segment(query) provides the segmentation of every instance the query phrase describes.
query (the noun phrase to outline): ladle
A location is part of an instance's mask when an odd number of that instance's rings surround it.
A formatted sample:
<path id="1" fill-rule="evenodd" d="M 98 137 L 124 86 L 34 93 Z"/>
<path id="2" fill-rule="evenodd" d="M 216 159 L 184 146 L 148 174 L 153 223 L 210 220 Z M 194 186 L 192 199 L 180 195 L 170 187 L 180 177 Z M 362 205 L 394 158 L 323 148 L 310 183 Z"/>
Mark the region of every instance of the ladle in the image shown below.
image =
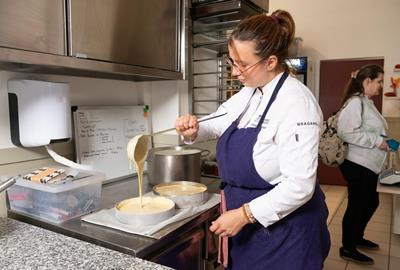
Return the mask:
<path id="1" fill-rule="evenodd" d="M 221 117 L 227 114 L 227 112 L 217 115 L 206 118 L 199 119 L 197 122 L 199 123 L 202 122 L 217 118 Z M 175 130 L 175 126 L 174 128 L 171 128 L 163 130 L 149 134 L 151 136 L 153 136 L 163 133 Z"/>
<path id="2" fill-rule="evenodd" d="M 150 135 L 142 134 L 138 134 L 133 138 L 129 141 L 127 149 L 128 149 L 128 158 L 132 161 L 134 162 L 138 175 L 139 181 L 139 187 L 140 205 L 141 209 L 143 207 L 142 200 L 142 184 L 144 165 L 144 161 L 146 160 L 148 152 L 149 136 Z M 129 151 L 129 150 L 133 150 L 134 151 Z"/>
<path id="3" fill-rule="evenodd" d="M 127 147 L 128 157 L 135 165 L 136 170 L 138 174 L 139 182 L 140 209 L 143 207 L 142 194 L 142 184 L 144 165 L 144 161 L 146 160 L 148 152 L 148 148 L 149 140 L 150 136 L 152 136 L 170 131 L 175 130 L 175 128 L 172 128 L 149 134 L 139 134 L 132 138 L 129 142 Z M 227 114 L 226 112 L 221 114 L 198 120 L 198 123 L 221 117 Z"/>

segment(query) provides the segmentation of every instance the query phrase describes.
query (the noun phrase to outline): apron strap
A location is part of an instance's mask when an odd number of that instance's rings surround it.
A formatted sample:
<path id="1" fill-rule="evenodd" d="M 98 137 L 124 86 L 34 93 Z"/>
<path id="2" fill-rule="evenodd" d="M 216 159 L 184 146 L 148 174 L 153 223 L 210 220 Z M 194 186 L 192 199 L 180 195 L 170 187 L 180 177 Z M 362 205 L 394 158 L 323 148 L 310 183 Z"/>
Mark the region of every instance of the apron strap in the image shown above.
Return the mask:
<path id="1" fill-rule="evenodd" d="M 241 114 L 238 117 L 234 122 L 237 126 L 238 125 L 241 119 L 245 113 L 248 109 L 250 105 L 250 102 L 252 98 L 256 92 L 258 88 L 255 88 L 245 107 Z"/>
<path id="2" fill-rule="evenodd" d="M 229 241 L 227 236 L 223 237 L 219 236 L 218 256 L 218 262 L 220 263 L 226 268 L 228 267 L 229 247 Z M 220 206 L 221 214 L 226 212 L 227 210 L 226 201 L 225 197 L 224 190 L 221 190 L 221 204 Z"/>
<path id="3" fill-rule="evenodd" d="M 257 126 L 257 129 L 261 129 L 261 126 L 264 121 L 266 115 L 272 104 L 276 98 L 277 95 L 284 82 L 288 76 L 288 73 L 286 72 L 285 71 L 279 80 L 275 88 L 267 105 Z"/>

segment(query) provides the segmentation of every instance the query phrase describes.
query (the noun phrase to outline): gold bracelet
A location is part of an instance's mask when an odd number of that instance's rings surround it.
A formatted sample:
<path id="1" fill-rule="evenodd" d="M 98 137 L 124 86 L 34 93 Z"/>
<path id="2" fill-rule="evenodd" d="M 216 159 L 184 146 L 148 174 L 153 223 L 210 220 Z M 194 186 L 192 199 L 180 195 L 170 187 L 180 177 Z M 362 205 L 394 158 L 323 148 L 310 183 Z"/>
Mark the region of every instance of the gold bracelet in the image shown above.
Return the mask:
<path id="1" fill-rule="evenodd" d="M 246 211 L 244 204 L 243 204 L 241 208 L 242 208 L 244 214 L 248 222 L 251 223 L 251 222 Z"/>
<path id="2" fill-rule="evenodd" d="M 246 203 L 244 205 L 243 203 L 243 208 L 245 213 L 247 217 L 251 224 L 252 223 L 256 223 L 257 221 L 254 217 L 249 207 L 249 205 L 250 204 Z"/>

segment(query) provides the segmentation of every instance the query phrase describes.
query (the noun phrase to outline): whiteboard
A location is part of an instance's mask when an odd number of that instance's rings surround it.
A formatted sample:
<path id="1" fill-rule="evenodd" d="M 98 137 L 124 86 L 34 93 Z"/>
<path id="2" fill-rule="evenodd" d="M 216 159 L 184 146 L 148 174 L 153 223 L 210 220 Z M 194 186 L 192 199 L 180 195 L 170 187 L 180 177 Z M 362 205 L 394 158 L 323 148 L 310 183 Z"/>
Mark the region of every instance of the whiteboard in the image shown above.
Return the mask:
<path id="1" fill-rule="evenodd" d="M 94 106 L 76 107 L 73 112 L 76 155 L 76 159 L 78 163 L 93 166 L 94 171 L 99 171 L 106 174 L 106 180 L 113 180 L 125 177 L 137 173 L 134 167 L 127 157 L 127 145 L 130 139 L 138 134 L 145 133 L 149 133 L 149 119 L 147 115 L 148 106 Z"/>

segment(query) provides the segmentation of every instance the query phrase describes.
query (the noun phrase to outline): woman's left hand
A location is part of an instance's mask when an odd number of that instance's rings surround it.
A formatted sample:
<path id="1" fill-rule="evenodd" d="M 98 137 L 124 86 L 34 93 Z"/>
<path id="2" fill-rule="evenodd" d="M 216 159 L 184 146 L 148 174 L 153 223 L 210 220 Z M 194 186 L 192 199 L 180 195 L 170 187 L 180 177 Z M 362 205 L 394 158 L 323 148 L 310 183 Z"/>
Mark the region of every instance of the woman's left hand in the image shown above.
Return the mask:
<path id="1" fill-rule="evenodd" d="M 216 220 L 212 222 L 212 226 L 209 227 L 210 231 L 215 233 L 223 237 L 231 237 L 237 234 L 245 225 L 249 223 L 249 222 L 242 209 L 243 208 L 236 208 L 238 209 L 231 210 L 224 213 Z"/>
<path id="2" fill-rule="evenodd" d="M 386 141 L 387 140 L 383 140 L 383 142 L 377 147 L 381 150 L 386 151 L 390 150 Z"/>

